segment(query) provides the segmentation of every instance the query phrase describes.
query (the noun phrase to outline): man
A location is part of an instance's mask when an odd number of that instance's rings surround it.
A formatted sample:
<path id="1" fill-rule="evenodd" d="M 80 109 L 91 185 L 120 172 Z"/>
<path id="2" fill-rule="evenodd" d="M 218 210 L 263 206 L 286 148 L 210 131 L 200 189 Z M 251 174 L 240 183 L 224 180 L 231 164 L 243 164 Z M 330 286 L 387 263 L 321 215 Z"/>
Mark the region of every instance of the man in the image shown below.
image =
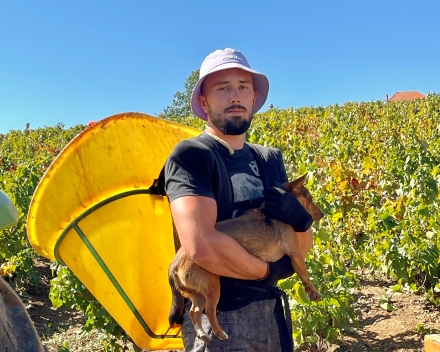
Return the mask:
<path id="1" fill-rule="evenodd" d="M 179 143 L 165 164 L 165 189 L 170 201 L 172 215 L 183 249 L 201 266 L 207 270 L 221 276 L 221 295 L 218 315 L 219 323 L 229 337 L 225 342 L 215 338 L 207 345 L 197 338 L 188 313 L 188 304 L 184 314 L 182 330 L 186 351 L 293 351 L 292 338 L 283 313 L 279 290 L 275 287 L 278 280 L 293 275 L 293 269 L 287 256 L 274 263 L 267 263 L 251 255 L 233 239 L 215 229 L 216 222 L 239 216 L 247 209 L 261 204 L 264 190 L 267 214 L 284 222 L 293 217 L 295 221 L 291 224 L 298 233 L 302 252 L 305 256 L 313 243 L 310 228 L 312 219 L 292 194 L 285 192 L 282 186 L 274 187 L 274 182 L 285 183 L 287 178 L 279 150 L 246 144 L 245 137 L 254 115 L 265 103 L 270 85 L 266 76 L 252 69 L 241 52 L 232 49 L 216 50 L 203 61 L 200 71 L 200 78 L 194 90 L 191 103 L 194 114 L 207 121 L 208 125 L 205 132 L 198 137 Z M 209 333 L 209 323 L 204 315 L 203 328 Z"/>

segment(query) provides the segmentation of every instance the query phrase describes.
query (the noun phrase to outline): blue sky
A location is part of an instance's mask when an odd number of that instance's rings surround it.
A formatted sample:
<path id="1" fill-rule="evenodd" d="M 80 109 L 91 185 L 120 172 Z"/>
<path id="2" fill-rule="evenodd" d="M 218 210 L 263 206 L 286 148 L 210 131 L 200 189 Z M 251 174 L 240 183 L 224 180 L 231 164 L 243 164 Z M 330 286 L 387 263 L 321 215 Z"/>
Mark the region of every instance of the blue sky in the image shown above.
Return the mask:
<path id="1" fill-rule="evenodd" d="M 0 134 L 13 129 L 24 129 L 26 122 L 33 128 L 65 123 L 66 127 L 101 119 L 120 112 L 135 111 L 156 115 L 172 103 L 173 93 L 182 89 L 185 80 L 210 52 L 228 47 L 240 50 L 245 54 L 252 67 L 268 76 L 272 86 L 264 110 L 270 102 L 279 108 L 326 105 L 351 101 L 371 101 L 391 96 L 397 91 L 413 90 L 440 93 L 440 1 L 270 1 L 161 1 L 50 1 L 2 1 L 0 5 Z"/>

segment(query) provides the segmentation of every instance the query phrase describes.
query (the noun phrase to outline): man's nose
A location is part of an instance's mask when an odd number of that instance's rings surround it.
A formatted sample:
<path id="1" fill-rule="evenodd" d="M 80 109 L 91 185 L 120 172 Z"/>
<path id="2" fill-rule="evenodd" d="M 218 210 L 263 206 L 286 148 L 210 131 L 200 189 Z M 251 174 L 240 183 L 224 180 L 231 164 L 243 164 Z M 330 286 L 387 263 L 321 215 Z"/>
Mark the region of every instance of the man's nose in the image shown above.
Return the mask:
<path id="1" fill-rule="evenodd" d="M 231 102 L 235 103 L 239 103 L 240 101 L 240 97 L 239 90 L 237 89 L 232 89 L 231 92 L 231 98 L 230 96 Z"/>

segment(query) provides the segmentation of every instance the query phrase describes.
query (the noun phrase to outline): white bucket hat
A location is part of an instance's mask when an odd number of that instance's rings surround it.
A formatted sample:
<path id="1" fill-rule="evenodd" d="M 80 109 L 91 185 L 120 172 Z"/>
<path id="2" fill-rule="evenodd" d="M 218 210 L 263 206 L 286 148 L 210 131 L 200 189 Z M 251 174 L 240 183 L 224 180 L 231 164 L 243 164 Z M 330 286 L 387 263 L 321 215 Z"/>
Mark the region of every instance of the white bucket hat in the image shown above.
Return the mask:
<path id="1" fill-rule="evenodd" d="M 267 98 L 269 89 L 269 82 L 266 76 L 252 69 L 244 55 L 239 51 L 229 48 L 222 50 L 217 50 L 206 57 L 202 64 L 200 69 L 199 80 L 194 89 L 191 100 L 191 107 L 195 115 L 206 121 L 207 119 L 207 115 L 198 102 L 198 96 L 201 95 L 201 87 L 204 80 L 209 74 L 219 71 L 232 68 L 238 68 L 244 70 L 253 74 L 253 82 L 254 90 L 258 92 L 257 98 L 253 109 L 253 113 L 256 113 L 264 104 Z"/>

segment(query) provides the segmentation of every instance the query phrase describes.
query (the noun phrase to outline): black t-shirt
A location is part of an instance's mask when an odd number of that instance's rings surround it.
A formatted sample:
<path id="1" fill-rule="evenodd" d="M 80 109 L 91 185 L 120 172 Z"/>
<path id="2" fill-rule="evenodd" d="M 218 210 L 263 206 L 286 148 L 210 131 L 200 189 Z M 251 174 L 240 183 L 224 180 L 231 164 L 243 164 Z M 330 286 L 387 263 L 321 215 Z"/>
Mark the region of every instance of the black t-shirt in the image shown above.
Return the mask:
<path id="1" fill-rule="evenodd" d="M 258 165 L 250 148 L 246 143 L 242 150 L 237 150 L 230 154 L 229 149 L 221 143 L 205 133 L 198 137 L 180 142 L 175 148 L 165 163 L 164 173 L 165 183 L 164 188 L 170 202 L 180 197 L 194 195 L 210 197 L 215 200 L 224 199 L 220 187 L 229 187 L 224 182 L 230 182 L 232 186 L 233 200 L 235 206 L 232 212 L 232 217 L 240 216 L 243 210 L 247 208 L 244 201 L 261 197 L 264 188 Z M 255 301 L 277 298 L 274 314 L 278 324 L 283 351 L 293 351 L 291 336 L 292 332 L 286 323 L 280 297 L 280 291 L 273 287 L 264 288 L 256 286 L 255 281 L 249 280 L 242 280 L 226 277 L 220 277 L 221 289 L 220 300 L 216 308 L 226 311 L 239 309 Z M 270 179 L 283 183 L 287 181 L 287 177 L 279 150 L 272 150 L 271 158 L 277 159 L 275 163 L 277 170 L 271 170 L 267 166 L 263 171 L 266 176 L 271 175 Z M 218 179 L 224 172 L 219 171 L 219 164 L 216 159 L 215 153 L 202 143 L 195 142 L 198 138 L 211 138 L 211 139 L 226 168 L 230 180 Z M 285 267 L 287 275 L 292 275 L 293 270 L 290 259 Z M 228 217 L 222 212 L 223 219 Z M 286 316 L 291 315 L 288 310 Z"/>

